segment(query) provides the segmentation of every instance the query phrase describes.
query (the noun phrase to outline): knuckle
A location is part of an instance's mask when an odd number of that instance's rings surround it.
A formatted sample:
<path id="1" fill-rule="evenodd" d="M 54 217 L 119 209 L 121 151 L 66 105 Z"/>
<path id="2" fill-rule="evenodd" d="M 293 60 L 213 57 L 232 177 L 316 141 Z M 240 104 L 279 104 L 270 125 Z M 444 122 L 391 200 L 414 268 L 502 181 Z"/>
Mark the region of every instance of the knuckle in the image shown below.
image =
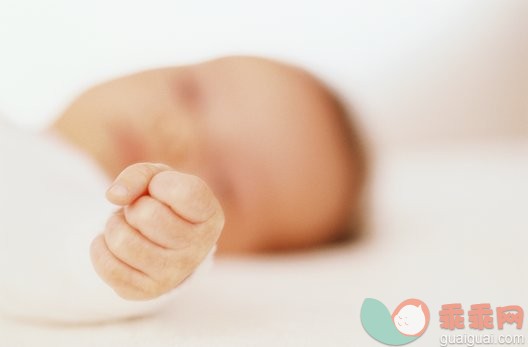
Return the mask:
<path id="1" fill-rule="evenodd" d="M 200 226 L 199 229 L 203 236 L 207 235 L 210 236 L 206 239 L 216 241 L 224 227 L 225 223 L 225 219 L 223 211 L 220 208 L 208 221 Z"/>
<path id="2" fill-rule="evenodd" d="M 187 185 L 188 193 L 192 199 L 198 199 L 209 200 L 211 194 L 208 185 L 201 178 L 197 176 L 190 175 L 188 176 Z"/>
<path id="3" fill-rule="evenodd" d="M 105 229 L 104 234 L 104 238 L 109 249 L 114 251 L 122 247 L 126 242 L 126 234 L 123 228 L 123 222 L 120 216 L 115 215 L 110 217 L 109 221 Z"/>
<path id="4" fill-rule="evenodd" d="M 187 183 L 187 194 L 186 199 L 189 203 L 196 211 L 200 211 L 203 215 L 206 218 L 211 216 L 216 208 L 215 199 L 212 192 L 207 184 L 200 178 L 196 176 L 190 176 L 190 177 Z"/>
<path id="5" fill-rule="evenodd" d="M 134 172 L 138 177 L 139 178 L 146 181 L 149 181 L 153 175 L 157 172 L 158 168 L 153 165 L 149 163 L 139 163 L 135 164 L 132 165 L 136 166 L 134 168 Z"/>

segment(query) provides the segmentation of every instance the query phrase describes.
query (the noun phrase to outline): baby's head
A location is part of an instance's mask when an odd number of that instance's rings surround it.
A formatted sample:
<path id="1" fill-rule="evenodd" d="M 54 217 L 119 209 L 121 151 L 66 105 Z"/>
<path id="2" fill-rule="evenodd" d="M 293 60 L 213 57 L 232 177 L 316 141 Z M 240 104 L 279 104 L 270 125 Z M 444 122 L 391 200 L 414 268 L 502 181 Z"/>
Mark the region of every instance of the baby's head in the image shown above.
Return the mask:
<path id="1" fill-rule="evenodd" d="M 108 82 L 90 89 L 78 98 L 56 122 L 55 128 L 71 141 L 90 153 L 112 178 L 131 163 L 147 161 L 165 163 L 179 170 L 200 176 L 210 185 L 222 204 L 226 217 L 226 225 L 219 244 L 220 250 L 239 251 L 271 250 L 306 247 L 339 237 L 350 221 L 352 213 L 356 213 L 364 174 L 364 159 L 360 142 L 338 99 L 320 81 L 301 69 L 266 59 L 246 57 L 228 57 L 192 65 L 147 71 Z"/>

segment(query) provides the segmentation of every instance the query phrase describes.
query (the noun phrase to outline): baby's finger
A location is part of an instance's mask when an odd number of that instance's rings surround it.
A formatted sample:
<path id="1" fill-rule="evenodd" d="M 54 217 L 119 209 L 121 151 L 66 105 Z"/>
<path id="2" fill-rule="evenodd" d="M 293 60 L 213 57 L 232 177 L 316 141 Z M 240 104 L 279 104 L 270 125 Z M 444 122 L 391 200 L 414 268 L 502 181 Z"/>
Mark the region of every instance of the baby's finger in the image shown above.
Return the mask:
<path id="1" fill-rule="evenodd" d="M 108 222 L 104 232 L 104 237 L 107 247 L 114 256 L 129 266 L 142 272 L 155 280 L 164 279 L 167 273 L 172 273 L 174 278 L 178 269 L 175 268 L 171 260 L 172 252 L 153 243 L 126 222 L 123 212 L 119 212 L 112 216 Z"/>
<path id="2" fill-rule="evenodd" d="M 111 286 L 118 295 L 126 299 L 133 300 L 142 300 L 146 298 L 153 298 L 159 295 L 155 290 L 156 286 L 153 280 L 146 275 L 131 267 L 116 258 L 110 251 L 107 246 L 103 235 L 98 235 L 91 244 L 90 252 L 92 263 L 97 273 L 107 284 Z"/>
<path id="3" fill-rule="evenodd" d="M 167 206 L 161 202 L 147 195 L 139 198 L 132 204 L 124 208 L 125 221 L 140 232 L 145 237 L 155 244 L 168 249 L 181 250 L 192 244 L 200 235 L 198 233 L 198 226 L 184 220 L 178 216 Z"/>
<path id="4" fill-rule="evenodd" d="M 152 178 L 148 187 L 150 195 L 169 206 L 175 213 L 184 219 L 192 223 L 202 223 L 207 221 L 216 214 L 222 214 L 222 210 L 218 201 L 206 183 L 197 176 L 182 173 L 175 171 L 165 171 L 159 173 Z"/>
<path id="5" fill-rule="evenodd" d="M 121 172 L 107 191 L 106 195 L 108 200 L 114 204 L 123 206 L 129 204 L 140 196 L 145 194 L 148 190 L 148 186 L 152 178 L 157 174 L 171 168 L 168 166 L 163 164 L 145 163 L 137 163 L 128 167 Z"/>

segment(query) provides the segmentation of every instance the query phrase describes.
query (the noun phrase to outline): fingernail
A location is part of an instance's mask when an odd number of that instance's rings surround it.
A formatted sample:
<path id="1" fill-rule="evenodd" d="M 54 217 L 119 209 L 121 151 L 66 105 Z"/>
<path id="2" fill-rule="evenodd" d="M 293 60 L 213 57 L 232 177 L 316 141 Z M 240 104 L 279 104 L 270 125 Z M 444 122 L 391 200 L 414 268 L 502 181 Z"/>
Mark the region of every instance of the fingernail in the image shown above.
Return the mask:
<path id="1" fill-rule="evenodd" d="M 120 184 L 114 184 L 109 188 L 108 193 L 116 197 L 126 197 L 128 194 L 128 189 L 124 186 Z"/>

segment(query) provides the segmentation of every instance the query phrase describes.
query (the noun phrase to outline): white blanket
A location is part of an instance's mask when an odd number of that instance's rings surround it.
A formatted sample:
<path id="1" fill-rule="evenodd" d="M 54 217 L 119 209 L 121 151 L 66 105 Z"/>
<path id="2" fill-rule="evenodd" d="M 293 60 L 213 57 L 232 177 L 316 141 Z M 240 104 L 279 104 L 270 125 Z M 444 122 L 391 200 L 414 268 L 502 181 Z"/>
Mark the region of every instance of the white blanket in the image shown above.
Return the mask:
<path id="1" fill-rule="evenodd" d="M 50 320 L 74 322 L 98 321 L 142 315 L 155 310 L 178 295 L 182 286 L 188 286 L 188 280 L 176 290 L 155 300 L 145 302 L 124 300 L 100 279 L 93 268 L 89 256 L 89 247 L 95 236 L 102 232 L 107 219 L 116 208 L 105 201 L 104 193 L 109 183 L 107 179 L 89 157 L 52 134 L 32 134 L 7 126 L 0 126 L 0 222 L 0 313 L 37 320 Z M 211 263 L 209 256 L 202 266 Z"/>

